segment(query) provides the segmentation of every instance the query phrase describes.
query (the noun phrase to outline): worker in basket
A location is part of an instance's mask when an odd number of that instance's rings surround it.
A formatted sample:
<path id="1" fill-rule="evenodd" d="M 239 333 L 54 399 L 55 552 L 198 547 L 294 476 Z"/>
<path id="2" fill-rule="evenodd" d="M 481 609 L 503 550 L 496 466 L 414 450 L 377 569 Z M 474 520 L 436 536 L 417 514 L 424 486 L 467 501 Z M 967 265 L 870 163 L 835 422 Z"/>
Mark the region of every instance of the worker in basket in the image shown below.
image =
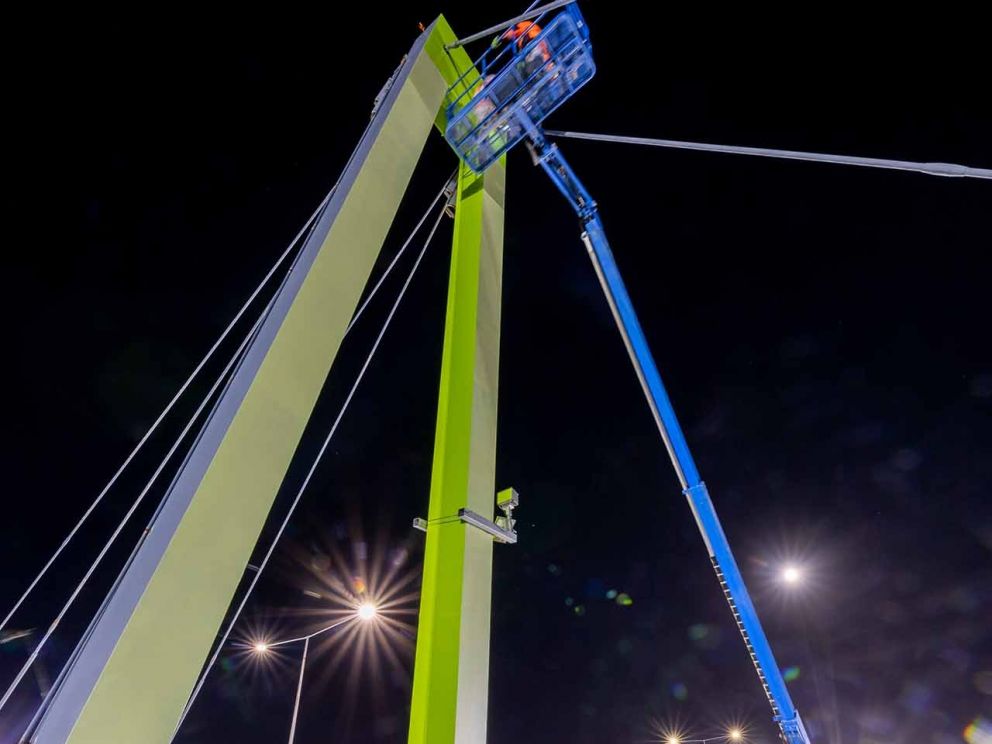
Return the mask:
<path id="1" fill-rule="evenodd" d="M 512 63 L 518 65 L 519 72 L 524 79 L 528 78 L 551 60 L 550 50 L 545 40 L 540 42 L 521 55 L 530 42 L 539 36 L 542 29 L 540 25 L 532 21 L 525 21 L 516 24 L 495 38 L 491 46 L 496 49 L 506 42 L 514 43 L 516 48 Z M 484 75 L 478 82 L 473 91 L 473 96 L 477 98 L 474 114 L 480 120 L 493 110 L 495 106 L 491 99 L 479 95 L 494 79 L 498 70 L 484 69 Z M 497 59 L 505 64 L 507 60 L 499 59 L 505 56 L 500 54 Z M 508 80 L 512 91 L 513 82 Z M 497 98 L 502 97 L 497 92 Z"/>
<path id="2" fill-rule="evenodd" d="M 501 101 L 520 84 L 512 79 L 504 80 L 503 87 L 509 86 L 509 92 L 495 91 L 493 97 L 486 94 L 504 64 L 509 63 L 517 66 L 518 74 L 517 81 L 521 78 L 525 80 L 537 73 L 543 66 L 551 66 L 551 54 L 547 42 L 542 40 L 536 44 L 529 44 L 541 34 L 541 26 L 531 21 L 525 21 L 512 26 L 493 40 L 492 48 L 496 49 L 505 43 L 511 43 L 515 45 L 514 53 L 510 59 L 506 59 L 506 55 L 501 54 L 496 57 L 501 63 L 496 70 L 484 68 L 483 75 L 474 86 L 472 92 L 472 109 L 468 117 L 473 126 L 477 125 L 486 120 L 497 107 L 496 101 Z M 503 133 L 496 127 L 487 145 L 495 149 L 503 146 Z"/>
<path id="3" fill-rule="evenodd" d="M 508 41 L 515 42 L 518 52 L 522 51 L 527 45 L 541 33 L 541 26 L 532 21 L 523 21 L 510 28 L 499 37 L 500 43 Z M 551 57 L 550 51 L 546 41 L 541 41 L 528 51 L 523 61 L 525 70 L 525 74 L 529 75 L 536 71 L 541 65 L 550 61 Z"/>

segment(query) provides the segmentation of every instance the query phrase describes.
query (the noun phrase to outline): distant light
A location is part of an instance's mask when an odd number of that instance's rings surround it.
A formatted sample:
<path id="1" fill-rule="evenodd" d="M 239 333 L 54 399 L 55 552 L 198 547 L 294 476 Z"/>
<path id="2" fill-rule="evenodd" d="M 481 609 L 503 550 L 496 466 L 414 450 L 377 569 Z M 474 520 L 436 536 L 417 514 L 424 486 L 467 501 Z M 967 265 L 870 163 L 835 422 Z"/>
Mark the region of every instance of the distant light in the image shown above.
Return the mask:
<path id="1" fill-rule="evenodd" d="M 377 609 L 372 603 L 364 603 L 358 607 L 357 614 L 360 619 L 364 621 L 372 620 L 377 614 Z"/>
<path id="2" fill-rule="evenodd" d="M 728 731 L 728 736 L 729 740 L 735 742 L 739 742 L 743 741 L 743 732 L 738 728 L 733 728 Z"/>
<path id="3" fill-rule="evenodd" d="M 255 652 L 259 654 L 265 654 L 269 649 L 269 645 L 264 642 L 256 642 L 253 647 Z"/>
<path id="4" fill-rule="evenodd" d="M 789 564 L 784 567 L 781 573 L 781 577 L 784 582 L 789 585 L 797 585 L 802 581 L 803 575 L 801 569 L 797 566 Z"/>
<path id="5" fill-rule="evenodd" d="M 673 735 L 666 738 L 666 744 L 680 744 L 680 739 L 676 736 Z"/>

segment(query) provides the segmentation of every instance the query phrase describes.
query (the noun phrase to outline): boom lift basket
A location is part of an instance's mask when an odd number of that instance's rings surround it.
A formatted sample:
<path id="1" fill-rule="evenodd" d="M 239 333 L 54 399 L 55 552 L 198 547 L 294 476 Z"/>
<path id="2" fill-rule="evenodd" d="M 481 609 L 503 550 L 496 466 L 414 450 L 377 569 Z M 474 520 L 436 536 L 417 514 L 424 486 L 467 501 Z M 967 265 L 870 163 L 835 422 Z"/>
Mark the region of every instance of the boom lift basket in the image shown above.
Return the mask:
<path id="1" fill-rule="evenodd" d="M 525 32 L 519 40 L 504 41 L 502 49 L 494 45 L 482 57 L 476 67 L 462 75 L 448 91 L 446 98 L 447 127 L 445 137 L 454 149 L 473 171 L 481 174 L 492 163 L 536 128 L 549 114 L 570 97 L 595 74 L 588 29 L 577 6 L 574 2 L 557 15 L 533 39 Z M 538 26 L 542 18 L 538 17 L 535 22 Z"/>

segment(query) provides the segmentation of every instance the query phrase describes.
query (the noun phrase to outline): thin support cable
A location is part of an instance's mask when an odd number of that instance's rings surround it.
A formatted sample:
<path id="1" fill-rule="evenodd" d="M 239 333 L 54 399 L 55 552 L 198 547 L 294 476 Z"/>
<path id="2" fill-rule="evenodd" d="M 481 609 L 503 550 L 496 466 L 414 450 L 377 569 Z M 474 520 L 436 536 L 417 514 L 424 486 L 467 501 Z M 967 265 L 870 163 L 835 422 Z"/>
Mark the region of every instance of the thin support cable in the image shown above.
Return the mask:
<path id="1" fill-rule="evenodd" d="M 153 434 L 229 334 L 293 249 L 327 204 L 334 190 L 331 190 L 271 268 L 172 398 L 74 526 L 0 623 L 0 632 L 4 629 L 12 617 L 31 593 L 91 515 L 134 458 Z"/>
<path id="2" fill-rule="evenodd" d="M 451 49 L 463 46 L 474 41 L 484 38 L 491 34 L 504 31 L 521 22 L 529 20 L 542 14 L 573 3 L 576 0 L 556 0 L 545 5 L 536 8 L 532 7 L 526 12 L 500 24 L 494 25 L 472 35 L 455 41 L 445 45 L 445 49 Z"/>
<path id="3" fill-rule="evenodd" d="M 230 635 L 271 557 L 277 545 L 327 449 L 391 322 L 445 214 L 442 209 L 411 269 L 372 347 L 315 458 L 264 556 L 232 618 L 229 622 L 210 659 L 204 669 L 186 705 L 173 733 L 174 739 L 191 709 Z"/>
<path id="4" fill-rule="evenodd" d="M 338 188 L 342 176 L 351 164 L 372 127 L 374 119 L 367 124 L 334 185 L 327 194 L 234 317 L 154 422 L 91 504 L 44 566 L 0 623 L 0 632 L 4 629 L 14 614 L 24 602 L 67 546 L 140 450 L 193 381 L 274 274 L 307 230 L 316 226 L 316 221 L 328 204 Z"/>
<path id="5" fill-rule="evenodd" d="M 49 689 L 19 740 L 19 744 L 26 744 L 45 714 L 51 701 L 58 692 L 65 678 L 75 664 L 83 647 L 87 643 L 111 599 L 121 583 L 126 573 L 153 526 L 155 521 L 165 504 L 166 499 L 163 498 L 133 547 L 131 553 L 83 635 L 77 642 L 69 658 L 63 665 L 54 683 Z M 247 343 L 256 337 L 260 328 L 269 315 L 275 303 L 275 299 L 271 298 L 242 343 L 247 350 Z M 202 408 L 192 414 L 186 426 L 192 427 Z M 234 358 L 242 360 L 247 352 L 235 353 Z M 207 393 L 205 402 L 211 397 L 211 393 Z M 228 375 L 228 385 L 233 375 Z M 290 266 L 290 272 L 296 260 Z M 181 433 L 179 440 L 185 435 Z M 187 452 L 186 461 L 190 457 Z M 221 379 L 225 376 L 222 372 Z"/>
<path id="6" fill-rule="evenodd" d="M 505 31 L 522 21 L 530 19 L 530 23 L 521 35 L 526 38 L 526 35 L 542 16 L 546 12 L 562 5 L 566 5 L 575 0 L 569 0 L 561 3 L 554 3 L 534 9 L 538 2 L 532 2 L 525 12 L 503 25 L 491 27 L 471 37 L 445 46 L 443 50 L 457 69 L 460 65 L 451 55 L 450 50 L 484 36 L 493 31 Z M 475 87 L 475 83 L 469 85 L 464 81 L 474 73 L 478 76 L 477 69 L 492 49 L 496 48 L 503 36 L 497 36 L 489 47 L 473 60 L 465 70 L 449 87 L 452 92 L 456 86 L 461 86 L 462 92 L 452 101 L 446 101 L 446 105 L 455 105 Z M 508 52 L 509 46 L 488 63 L 483 65 L 484 68 L 494 63 Z"/>
<path id="7" fill-rule="evenodd" d="M 192 428 L 196 420 L 206 407 L 215 392 L 226 379 L 230 371 L 241 358 L 250 341 L 256 333 L 264 317 L 264 313 L 255 324 L 217 378 L 189 421 L 183 429 L 132 505 L 118 525 L 68 599 L 8 688 L 0 700 L 0 711 L 5 706 L 16 688 L 38 656 L 101 562 L 140 505 L 171 458 Z"/>
<path id="8" fill-rule="evenodd" d="M 369 294 L 358 311 L 354 315 L 345 331 L 345 336 L 352 329 L 360 316 L 374 297 L 425 221 L 431 210 L 442 196 L 449 194 L 451 190 L 452 176 L 445 188 L 436 196 L 416 226 L 414 230 L 404 243 Z M 59 676 L 33 717 L 22 739 L 29 735 L 40 719 L 47 707 L 48 702 L 75 661 L 81 647 L 91 632 L 92 628 L 95 624 L 95 620 L 80 640 Z M 128 560 L 108 594 L 108 599 L 112 595 L 134 557 L 144 538 L 158 514 L 164 504 L 164 499 L 155 514 L 149 522 L 149 526 L 142 535 Z M 249 338 L 253 337 L 269 313 L 274 303 L 271 299 L 267 306 L 249 334 Z M 199 413 L 199 409 L 193 416 L 188 425 L 191 425 Z M 321 208 L 333 193 L 332 189 Z M 295 261 L 290 267 L 290 272 L 295 265 Z M 296 240 L 302 235 L 301 231 Z M 98 612 L 102 613 L 103 607 Z"/>
<path id="9" fill-rule="evenodd" d="M 118 576 L 83 636 L 78 641 L 69 659 L 62 669 L 55 682 L 43 699 L 22 736 L 19 744 L 25 744 L 45 714 L 51 700 L 76 661 L 81 649 L 88 640 L 113 595 L 116 591 L 137 553 L 166 503 L 167 495 L 161 501 L 138 540 Z M 258 330 L 268 317 L 280 292 L 299 261 L 301 254 L 297 253 L 273 296 L 249 333 L 247 338 L 254 338 Z M 311 218 L 309 222 L 313 223 L 313 219 L 325 206 L 336 190 L 341 178 L 339 178 L 318 210 Z M 184 467 L 192 451 L 191 447 L 180 470 Z M 375 293 L 377 286 L 369 296 L 369 301 Z M 189 421 L 191 425 L 197 414 Z M 349 325 L 345 333 L 352 329 Z M 314 223 L 309 234 L 312 234 Z M 353 325 L 357 317 L 352 319 Z M 302 229 L 297 241 L 302 234 Z"/>
<path id="10" fill-rule="evenodd" d="M 992 179 L 992 169 L 976 168 L 957 164 L 930 162 L 918 162 L 784 150 L 764 148 L 722 145 L 683 141 L 552 130 L 545 130 L 546 135 L 556 137 L 689 150 L 828 163 L 914 172 L 943 177 L 964 177 L 984 179 Z"/>
<path id="11" fill-rule="evenodd" d="M 367 124 L 336 182 L 279 258 L 186 381 L 119 468 L 56 551 L 0 624 L 1 631 L 62 552 L 141 448 L 198 374 L 275 272 L 309 228 L 311 234 L 318 218 L 327 206 L 339 186 L 343 175 L 351 164 L 366 138 L 374 123 L 374 115 L 371 121 Z M 63 668 L 56 683 L 51 689 L 32 719 L 22 739 L 26 738 L 45 710 L 46 703 L 58 686 L 78 652 L 81 645 L 95 624 L 95 619 L 73 651 L 73 655 Z M 169 452 L 138 499 L 140 501 L 188 431 L 223 378 L 223 372 Z M 151 526 L 150 522 L 112 588 L 112 593 L 115 589 Z M 245 343 L 254 337 L 272 307 L 271 300 L 257 322 L 246 338 Z M 0 703 L 0 710 L 8 699 L 13 689 L 24 675 L 23 669 Z M 386 273 L 370 294 L 365 306 L 388 274 L 388 268 Z M 137 501 L 125 517 L 124 521 L 130 518 L 137 506 Z M 152 523 L 164 504 L 164 500 L 152 518 Z M 107 546 L 115 540 L 119 532 L 115 532 Z M 243 344 L 235 356 L 235 360 L 244 348 Z M 61 618 L 61 614 L 52 625 L 57 625 Z M 33 659 L 41 649 L 39 644 Z M 67 605 L 76 599 L 74 594 Z M 50 633 L 43 638 L 42 643 L 47 640 Z M 295 265 L 295 261 L 290 266 L 290 273 Z M 357 314 L 352 320 L 352 326 L 357 318 Z M 104 552 L 96 560 L 101 561 Z M 102 606 L 98 613 L 104 611 Z"/>
<path id="12" fill-rule="evenodd" d="M 354 314 L 345 332 L 345 336 L 349 333 L 383 284 L 422 226 L 439 199 L 453 192 L 454 188 L 453 184 L 457 175 L 457 171 L 449 180 L 447 184 L 435 198 L 394 257 L 368 295 Z"/>

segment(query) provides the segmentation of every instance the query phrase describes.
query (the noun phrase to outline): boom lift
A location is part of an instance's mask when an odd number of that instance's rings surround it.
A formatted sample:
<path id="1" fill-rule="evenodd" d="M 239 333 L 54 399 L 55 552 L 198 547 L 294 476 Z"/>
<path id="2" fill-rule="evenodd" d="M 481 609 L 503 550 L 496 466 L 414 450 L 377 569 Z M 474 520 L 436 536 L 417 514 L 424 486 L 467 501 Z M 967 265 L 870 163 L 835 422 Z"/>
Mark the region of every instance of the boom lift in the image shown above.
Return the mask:
<path id="1" fill-rule="evenodd" d="M 444 135 L 461 158 L 476 172 L 480 174 L 517 143 L 525 142 L 536 164 L 540 165 L 578 214 L 582 227 L 582 237 L 677 475 L 707 549 L 712 564 L 770 704 L 785 744 L 810 744 L 810 740 L 781 674 L 705 485 L 701 479 L 610 248 L 595 203 L 556 145 L 548 143 L 539 124 L 595 74 L 588 29 L 576 3 L 572 3 L 542 26 L 546 12 L 508 41 L 502 36 L 483 54 L 475 70 L 462 75 L 447 92 L 448 125 Z"/>

